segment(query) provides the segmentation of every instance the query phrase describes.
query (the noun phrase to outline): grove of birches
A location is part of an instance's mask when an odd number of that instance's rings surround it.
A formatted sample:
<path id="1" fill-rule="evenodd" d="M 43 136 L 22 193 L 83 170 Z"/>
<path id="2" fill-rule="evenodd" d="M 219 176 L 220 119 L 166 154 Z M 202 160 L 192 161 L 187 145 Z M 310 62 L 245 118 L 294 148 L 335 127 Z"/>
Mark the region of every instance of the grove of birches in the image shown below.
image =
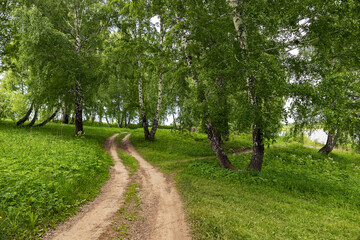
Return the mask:
<path id="1" fill-rule="evenodd" d="M 201 131 L 207 134 L 209 142 L 221 166 L 228 169 L 235 169 L 222 147 L 232 132 L 252 132 L 253 152 L 247 170 L 261 171 L 265 147 L 272 142 L 288 119 L 293 119 L 294 131 L 321 127 L 328 135 L 327 143 L 319 152 L 329 154 L 337 143 L 350 143 L 354 146 L 359 145 L 360 123 L 359 90 L 360 46 L 360 2 L 356 0 L 215 0 L 4 0 L 0 2 L 0 46 L 1 68 L 0 91 L 0 118 L 13 119 L 19 127 L 41 127 L 53 120 L 75 125 L 75 135 L 87 134 L 83 124 L 83 120 L 116 123 L 121 128 L 131 123 L 143 128 L 145 140 L 156 141 L 156 132 L 159 125 L 167 119 L 173 119 L 174 128 Z"/>

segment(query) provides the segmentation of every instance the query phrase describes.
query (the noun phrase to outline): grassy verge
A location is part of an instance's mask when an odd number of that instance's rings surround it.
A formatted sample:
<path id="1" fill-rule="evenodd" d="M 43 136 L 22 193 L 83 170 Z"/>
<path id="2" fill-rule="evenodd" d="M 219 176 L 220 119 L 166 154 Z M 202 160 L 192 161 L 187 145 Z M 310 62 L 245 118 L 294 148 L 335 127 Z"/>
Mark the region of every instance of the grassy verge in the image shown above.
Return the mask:
<path id="1" fill-rule="evenodd" d="M 129 228 L 140 218 L 139 213 L 141 210 L 141 201 L 139 195 L 139 189 L 141 186 L 135 174 L 139 168 L 139 164 L 137 160 L 131 156 L 127 154 L 121 150 L 118 150 L 118 154 L 124 165 L 126 166 L 130 173 L 130 183 L 126 190 L 125 195 L 124 193 L 125 198 L 123 203 L 117 214 L 116 218 L 112 225 L 114 232 L 113 234 L 109 233 L 112 237 L 112 239 L 126 239 L 131 236 L 129 232 Z"/>
<path id="2" fill-rule="evenodd" d="M 85 136 L 74 137 L 74 126 L 55 124 L 49 124 L 41 128 L 21 128 L 15 127 L 13 122 L 1 121 L 0 128 L 0 239 L 35 239 L 42 235 L 48 227 L 52 227 L 57 223 L 64 220 L 71 215 L 75 213 L 79 206 L 85 202 L 94 198 L 98 193 L 104 181 L 109 177 L 108 168 L 113 162 L 103 148 L 103 143 L 106 138 L 119 131 L 119 129 L 113 128 L 85 127 Z"/>
<path id="3" fill-rule="evenodd" d="M 194 239 L 360 239 L 360 155 L 353 152 L 344 152 L 336 151 L 328 156 L 319 155 L 316 149 L 306 148 L 299 144 L 277 144 L 266 149 L 265 153 L 263 169 L 261 173 L 253 173 L 241 171 L 229 171 L 220 168 L 207 143 L 204 136 L 195 136 L 185 135 L 180 137 L 175 134 L 165 130 L 159 130 L 157 134 L 157 140 L 153 142 L 143 142 L 143 133 L 139 130 L 132 133 L 131 139 L 141 154 L 153 164 L 159 167 L 164 172 L 174 174 L 177 185 L 185 204 L 186 210 L 190 220 Z M 252 154 L 238 155 L 228 154 L 232 163 L 240 169 L 246 169 Z M 224 148 L 229 150 L 235 148 L 248 148 L 248 141 L 239 141 L 235 144 L 233 140 Z M 244 145 L 235 146 L 240 143 Z"/>

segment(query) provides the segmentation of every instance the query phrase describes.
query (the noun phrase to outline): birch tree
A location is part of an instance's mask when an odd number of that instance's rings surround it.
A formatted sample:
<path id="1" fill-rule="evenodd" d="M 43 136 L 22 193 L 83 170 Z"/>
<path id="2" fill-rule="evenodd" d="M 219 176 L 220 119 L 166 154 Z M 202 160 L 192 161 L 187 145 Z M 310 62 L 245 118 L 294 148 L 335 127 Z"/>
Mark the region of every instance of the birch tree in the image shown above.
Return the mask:
<path id="1" fill-rule="evenodd" d="M 23 24 L 20 32 L 22 39 L 21 45 L 24 54 L 23 61 L 33 73 L 36 73 L 39 81 L 47 86 L 46 91 L 56 90 L 56 95 L 60 98 L 71 95 L 73 96 L 75 108 L 75 118 L 76 134 L 80 134 L 84 133 L 82 120 L 84 99 L 99 86 L 100 81 L 96 81 L 97 74 L 97 70 L 95 66 L 99 66 L 100 61 L 98 57 L 101 53 L 101 45 L 103 37 L 108 33 L 109 19 L 106 6 L 102 1 L 88 0 L 84 1 L 76 0 L 68 0 L 66 1 L 35 1 L 27 7 L 23 8 L 21 19 Z"/>

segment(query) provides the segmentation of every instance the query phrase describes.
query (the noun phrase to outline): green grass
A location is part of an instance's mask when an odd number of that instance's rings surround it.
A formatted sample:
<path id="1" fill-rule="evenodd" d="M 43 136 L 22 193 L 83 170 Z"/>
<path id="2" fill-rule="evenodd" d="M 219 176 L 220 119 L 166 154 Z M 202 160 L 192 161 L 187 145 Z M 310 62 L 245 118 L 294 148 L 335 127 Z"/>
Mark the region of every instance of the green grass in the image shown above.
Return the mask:
<path id="1" fill-rule="evenodd" d="M 123 150 L 118 150 L 118 154 L 120 159 L 121 159 L 123 163 L 128 169 L 131 176 L 135 174 L 139 167 L 139 163 L 136 159 L 122 151 Z"/>
<path id="2" fill-rule="evenodd" d="M 137 179 L 135 174 L 139 168 L 139 162 L 132 156 L 127 154 L 123 151 L 119 149 L 118 154 L 120 158 L 123 163 L 127 168 L 129 170 L 131 183 L 127 187 L 126 191 L 124 195 L 125 199 L 121 207 L 118 212 L 117 217 L 117 221 L 113 221 L 113 228 L 116 233 L 116 239 L 123 239 L 129 236 L 129 228 L 131 224 L 132 224 L 140 218 L 139 213 L 142 210 L 140 204 L 141 204 L 141 200 L 139 196 L 139 190 L 141 186 Z M 118 138 L 117 141 L 121 141 Z"/>
<path id="3" fill-rule="evenodd" d="M 97 195 L 104 181 L 109 177 L 108 168 L 112 164 L 112 160 L 103 148 L 103 143 L 106 138 L 122 130 L 115 128 L 85 127 L 85 136 L 74 137 L 74 126 L 55 124 L 49 124 L 41 128 L 21 128 L 15 127 L 13 122 L 7 121 L 0 121 L 0 128 L 0 239 L 35 239 L 42 235 L 48 227 L 52 227 L 57 223 L 74 214 L 80 205 Z"/>
<path id="4" fill-rule="evenodd" d="M 220 168 L 207 142 L 205 135 L 180 135 L 164 130 L 158 130 L 155 142 L 143 142 L 143 131 L 139 130 L 132 133 L 131 140 L 144 157 L 163 171 L 169 174 L 175 174 L 177 185 L 184 201 L 187 214 L 191 223 L 194 239 L 360 239 L 360 155 L 353 152 L 334 151 L 328 157 L 317 153 L 316 149 L 306 148 L 299 144 L 288 144 L 282 143 L 276 144 L 265 150 L 264 165 L 261 173 L 254 173 L 243 171 L 230 171 Z M 240 155 L 231 155 L 231 149 L 239 149 L 248 148 L 249 140 L 246 136 L 244 141 L 233 139 L 230 143 L 226 143 L 224 147 L 228 151 L 230 159 L 234 165 L 240 169 L 246 169 L 252 154 Z"/>

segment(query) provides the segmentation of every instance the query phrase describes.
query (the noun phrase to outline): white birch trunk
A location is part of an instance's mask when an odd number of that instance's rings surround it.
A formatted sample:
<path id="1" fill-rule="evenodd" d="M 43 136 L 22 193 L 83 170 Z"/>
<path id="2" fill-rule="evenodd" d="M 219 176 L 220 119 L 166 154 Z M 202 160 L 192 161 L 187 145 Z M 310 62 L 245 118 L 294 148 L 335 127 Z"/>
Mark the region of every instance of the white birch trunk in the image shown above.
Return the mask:
<path id="1" fill-rule="evenodd" d="M 242 6 L 243 0 L 229 0 L 230 7 L 232 8 L 232 13 L 234 25 L 237 35 L 237 39 L 242 50 L 242 56 L 244 59 L 248 47 L 247 44 L 247 37 L 245 24 L 240 9 Z M 251 170 L 260 171 L 262 166 L 263 159 L 264 153 L 263 139 L 262 138 L 263 134 L 257 123 L 253 122 L 252 126 L 253 144 L 253 152 L 252 157 L 250 163 L 248 167 Z M 256 79 L 251 76 L 247 76 L 248 98 L 253 108 L 256 107 L 257 103 L 255 87 L 256 87 Z"/>
<path id="2" fill-rule="evenodd" d="M 153 122 L 151 131 L 150 135 L 150 139 L 153 140 L 154 140 L 157 128 L 158 128 L 160 112 L 161 104 L 162 100 L 162 96 L 163 90 L 162 92 L 163 82 L 163 77 L 162 68 L 160 65 L 160 69 L 158 83 L 158 95 L 156 113 Z M 163 42 L 164 26 L 162 17 L 160 17 L 160 34 L 159 32 L 160 38 L 160 49 L 163 50 Z"/>

